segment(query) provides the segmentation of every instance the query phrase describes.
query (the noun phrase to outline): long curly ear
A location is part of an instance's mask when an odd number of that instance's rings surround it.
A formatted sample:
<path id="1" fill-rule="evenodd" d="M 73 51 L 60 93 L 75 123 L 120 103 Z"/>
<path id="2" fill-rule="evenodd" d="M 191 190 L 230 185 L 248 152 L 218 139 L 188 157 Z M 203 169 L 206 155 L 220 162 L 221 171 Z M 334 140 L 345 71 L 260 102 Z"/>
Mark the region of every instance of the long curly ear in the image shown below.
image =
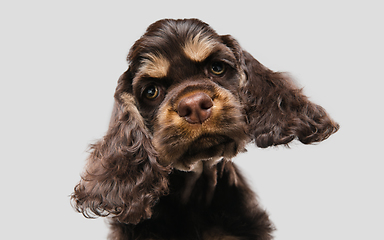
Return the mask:
<path id="1" fill-rule="evenodd" d="M 262 65 L 247 52 L 243 50 L 244 62 L 244 67 L 247 78 L 246 82 L 242 85 L 242 94 L 244 98 L 248 118 L 250 126 L 250 133 L 258 146 L 263 148 L 281 144 L 287 144 L 296 138 L 303 143 L 307 144 L 324 140 L 339 129 L 339 125 L 333 121 L 322 107 L 310 102 L 300 89 L 296 87 L 291 79 L 285 74 L 271 71 Z"/>
<path id="2" fill-rule="evenodd" d="M 116 91 L 114 107 L 109 128 L 104 138 L 91 146 L 91 152 L 82 178 L 71 197 L 73 204 L 77 211 L 88 217 L 105 216 L 109 215 L 121 222 L 135 224 L 144 219 L 151 218 L 152 208 L 160 196 L 166 194 L 168 187 L 168 169 L 158 164 L 156 153 L 152 145 L 149 133 L 137 108 L 134 97 L 130 94 L 131 90 L 131 73 L 128 71 L 120 77 Z"/>

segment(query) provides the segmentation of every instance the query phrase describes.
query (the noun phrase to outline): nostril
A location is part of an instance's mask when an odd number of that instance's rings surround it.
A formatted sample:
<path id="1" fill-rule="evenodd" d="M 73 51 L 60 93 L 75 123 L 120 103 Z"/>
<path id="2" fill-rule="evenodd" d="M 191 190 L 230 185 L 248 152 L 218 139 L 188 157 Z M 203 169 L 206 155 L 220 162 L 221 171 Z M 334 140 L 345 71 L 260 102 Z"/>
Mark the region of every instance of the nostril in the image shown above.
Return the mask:
<path id="1" fill-rule="evenodd" d="M 201 99 L 200 104 L 200 108 L 204 110 L 210 109 L 213 105 L 213 103 L 210 97 L 208 96 L 207 96 L 208 98 Z"/>
<path id="2" fill-rule="evenodd" d="M 200 92 L 184 98 L 179 102 L 178 109 L 178 113 L 180 117 L 184 117 L 186 121 L 193 124 L 200 123 L 200 124 L 207 120 L 210 117 L 211 113 L 211 109 L 213 106 L 213 102 L 212 100 L 207 94 Z"/>
<path id="3" fill-rule="evenodd" d="M 178 109 L 178 113 L 180 117 L 184 117 L 190 115 L 192 112 L 191 108 L 185 101 L 181 101 L 179 104 Z"/>

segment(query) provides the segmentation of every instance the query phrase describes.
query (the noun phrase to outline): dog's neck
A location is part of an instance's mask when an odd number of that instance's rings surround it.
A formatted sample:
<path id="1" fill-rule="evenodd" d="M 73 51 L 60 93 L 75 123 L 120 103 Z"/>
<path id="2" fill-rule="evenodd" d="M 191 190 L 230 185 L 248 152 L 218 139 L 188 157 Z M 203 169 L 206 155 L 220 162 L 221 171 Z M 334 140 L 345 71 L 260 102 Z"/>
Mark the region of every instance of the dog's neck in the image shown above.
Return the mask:
<path id="1" fill-rule="evenodd" d="M 206 204 L 210 203 L 212 199 L 217 182 L 217 166 L 216 166 L 219 162 L 223 160 L 223 157 L 217 157 L 211 159 L 197 162 L 193 167 L 191 172 L 188 173 L 185 180 L 185 187 L 183 192 L 181 198 L 182 203 L 186 204 L 190 198 L 192 192 L 198 179 L 204 175 L 207 180 L 207 187 L 205 195 L 206 197 Z"/>

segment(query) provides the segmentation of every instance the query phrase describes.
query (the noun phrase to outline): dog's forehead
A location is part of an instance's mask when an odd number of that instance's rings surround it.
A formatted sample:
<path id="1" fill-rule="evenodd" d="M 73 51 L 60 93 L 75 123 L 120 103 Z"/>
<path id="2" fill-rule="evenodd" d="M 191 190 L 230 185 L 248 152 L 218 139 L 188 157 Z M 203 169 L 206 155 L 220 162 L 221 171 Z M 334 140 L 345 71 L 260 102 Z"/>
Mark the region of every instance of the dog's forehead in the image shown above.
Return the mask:
<path id="1" fill-rule="evenodd" d="M 175 21 L 169 22 L 165 21 L 149 27 L 146 33 L 142 38 L 137 41 L 131 50 L 129 58 L 130 62 L 139 62 L 138 71 L 139 75 L 146 75 L 150 77 L 157 78 L 166 77 L 170 70 L 170 68 L 187 61 L 198 63 L 207 59 L 218 46 L 222 45 L 219 35 L 207 25 L 198 21 Z"/>

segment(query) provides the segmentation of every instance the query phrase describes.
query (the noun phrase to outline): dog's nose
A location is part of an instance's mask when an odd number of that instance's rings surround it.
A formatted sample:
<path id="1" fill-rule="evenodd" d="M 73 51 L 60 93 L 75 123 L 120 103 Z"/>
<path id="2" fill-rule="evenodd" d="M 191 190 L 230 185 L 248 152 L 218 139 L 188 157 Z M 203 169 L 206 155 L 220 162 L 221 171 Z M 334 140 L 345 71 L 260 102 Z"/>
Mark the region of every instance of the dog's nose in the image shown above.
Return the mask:
<path id="1" fill-rule="evenodd" d="M 211 109 L 213 105 L 213 102 L 211 98 L 206 93 L 200 92 L 199 92 L 184 98 L 179 102 L 178 107 L 178 113 L 180 117 L 185 117 L 186 121 L 192 124 L 196 124 L 200 123 L 201 124 L 208 119 L 211 115 Z"/>

